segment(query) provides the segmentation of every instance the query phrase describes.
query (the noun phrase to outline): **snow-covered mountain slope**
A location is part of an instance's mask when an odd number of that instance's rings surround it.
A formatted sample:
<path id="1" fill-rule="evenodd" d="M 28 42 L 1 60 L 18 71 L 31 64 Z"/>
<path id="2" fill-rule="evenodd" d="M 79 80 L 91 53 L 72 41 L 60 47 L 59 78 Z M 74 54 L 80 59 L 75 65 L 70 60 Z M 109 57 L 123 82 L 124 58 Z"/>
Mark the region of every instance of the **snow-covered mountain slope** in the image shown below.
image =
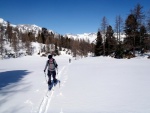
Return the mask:
<path id="1" fill-rule="evenodd" d="M 7 26 L 7 22 L 5 21 L 1 18 L 0 19 L 0 24 L 4 26 Z"/>
<path id="2" fill-rule="evenodd" d="M 14 28 L 18 28 L 19 30 L 20 31 L 24 33 L 25 32 L 29 32 L 32 31 L 35 35 L 39 34 L 37 33 L 42 30 L 42 28 L 36 25 L 32 25 L 26 24 L 15 25 L 10 23 L 10 27 L 11 26 Z M 0 23 L 1 25 L 6 27 L 7 25 L 7 23 L 4 19 L 0 18 Z"/>
<path id="3" fill-rule="evenodd" d="M 16 26 L 19 30 L 20 31 L 23 33 L 26 32 L 33 32 L 35 35 L 36 37 L 38 34 L 42 29 L 42 28 L 36 25 L 22 24 Z"/>
<path id="4" fill-rule="evenodd" d="M 29 32 L 32 31 L 35 35 L 39 34 L 37 33 L 42 30 L 42 27 L 37 26 L 37 25 L 23 24 L 16 25 L 12 24 L 10 24 L 11 26 L 16 27 L 22 32 L 27 32 L 25 31 Z M 79 34 L 75 35 L 71 34 L 66 34 L 65 36 L 69 37 L 67 38 L 81 39 L 85 39 L 85 40 L 89 39 L 90 41 L 91 42 L 95 40 L 96 38 L 96 33 L 82 33 L 84 34 Z M 4 19 L 0 18 L 0 24 L 3 26 L 7 26 L 7 23 Z M 55 35 L 56 38 L 59 34 L 54 32 L 53 30 L 48 30 L 49 32 L 53 32 Z"/>
<path id="5" fill-rule="evenodd" d="M 67 36 L 68 38 L 79 39 L 89 40 L 91 44 L 93 42 L 94 44 L 97 37 L 97 33 L 96 32 L 94 33 L 90 33 L 76 34 L 67 34 L 63 36 Z M 38 32 L 42 30 L 42 27 L 36 26 L 38 25 L 23 24 L 18 25 L 10 24 L 11 26 L 16 27 L 22 32 L 29 31 L 27 32 L 32 31 L 37 37 Z M 4 25 L 2 26 L 7 26 L 7 23 L 4 19 L 0 18 L 0 24 Z M 61 35 L 57 33 L 52 30 L 48 30 L 48 31 L 53 33 L 55 36 L 56 37 L 58 37 L 58 35 Z M 121 39 L 122 41 L 125 37 L 125 34 L 122 33 L 121 35 Z M 116 33 L 114 33 L 114 36 L 117 37 Z"/>
<path id="6" fill-rule="evenodd" d="M 89 43 L 95 43 L 96 42 L 97 34 L 98 33 L 85 33 L 81 34 L 75 34 L 77 35 L 71 34 L 67 34 L 65 35 L 69 38 L 80 39 L 88 40 L 87 39 L 91 42 Z M 121 33 L 120 37 L 120 41 L 123 41 L 125 37 L 126 37 L 124 33 Z M 117 37 L 117 33 L 114 33 L 114 37 L 118 38 Z M 105 35 L 102 35 L 102 39 L 104 36 Z"/>
<path id="7" fill-rule="evenodd" d="M 91 44 L 94 40 L 95 42 L 95 40 L 97 37 L 97 33 L 84 33 L 82 34 L 75 34 L 77 35 L 71 34 L 67 34 L 65 35 L 69 38 L 80 39 L 89 40 Z"/>
<path id="8" fill-rule="evenodd" d="M 17 27 L 19 30 L 19 31 L 23 32 L 27 32 L 25 31 L 29 32 L 32 31 L 35 35 L 39 34 L 37 33 L 42 30 L 42 27 L 37 26 L 37 25 L 23 24 L 16 25 L 12 24 L 9 24 L 13 27 Z M 85 40 L 89 39 L 90 42 L 93 42 L 96 38 L 96 33 L 85 33 L 81 34 L 75 34 L 77 35 L 69 34 L 64 35 L 68 37 L 68 38 L 81 39 L 85 39 Z M 0 18 L 0 23 L 1 25 L 6 27 L 7 25 L 7 23 L 4 19 Z M 56 38 L 57 37 L 59 36 L 57 35 L 60 35 L 52 30 L 47 30 L 50 32 L 54 33 Z"/>

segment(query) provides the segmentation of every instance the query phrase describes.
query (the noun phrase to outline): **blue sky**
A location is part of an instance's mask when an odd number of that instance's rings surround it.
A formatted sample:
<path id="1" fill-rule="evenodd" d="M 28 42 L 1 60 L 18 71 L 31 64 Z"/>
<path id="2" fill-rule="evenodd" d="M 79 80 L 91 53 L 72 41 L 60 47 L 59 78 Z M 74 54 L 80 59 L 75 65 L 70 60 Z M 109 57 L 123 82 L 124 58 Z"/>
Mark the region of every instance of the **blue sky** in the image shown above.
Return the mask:
<path id="1" fill-rule="evenodd" d="M 107 19 L 109 24 L 114 28 L 115 18 L 117 15 L 121 15 L 124 20 L 125 20 L 131 9 L 133 9 L 137 3 L 140 3 L 143 7 L 143 11 L 147 11 L 150 10 L 150 1 L 148 0 L 0 0 L 0 18 L 2 18 L 7 21 L 8 21 L 13 24 L 34 24 L 46 28 L 63 35 L 67 33 L 77 34 L 93 32 L 97 32 L 97 31 L 101 24 L 102 18 L 105 16 Z"/>

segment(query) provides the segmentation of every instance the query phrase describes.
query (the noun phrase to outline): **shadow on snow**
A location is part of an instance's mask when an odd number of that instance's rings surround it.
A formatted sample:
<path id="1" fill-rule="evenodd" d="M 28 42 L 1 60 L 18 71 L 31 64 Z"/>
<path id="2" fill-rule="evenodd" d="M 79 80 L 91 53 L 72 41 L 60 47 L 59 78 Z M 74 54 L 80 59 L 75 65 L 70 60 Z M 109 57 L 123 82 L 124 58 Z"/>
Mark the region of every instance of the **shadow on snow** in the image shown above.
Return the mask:
<path id="1" fill-rule="evenodd" d="M 0 72 L 0 97 L 3 97 L 0 100 L 0 107 L 5 104 L 5 103 L 9 101 L 10 97 L 11 99 L 13 94 L 14 95 L 18 92 L 24 92 L 28 90 L 30 86 L 30 84 L 28 83 L 19 83 L 18 85 L 18 82 L 22 80 L 25 76 L 29 74 L 29 73 L 31 73 L 26 70 L 14 70 L 12 71 Z M 23 108 L 20 108 L 22 107 L 17 106 L 15 107 L 10 111 L 8 108 L 5 112 L 6 113 L 6 112 L 13 113 Z M 3 88 L 5 87 L 13 83 L 15 83 L 11 86 L 8 87 L 10 88 Z M 14 88 L 19 85 L 21 85 L 21 87 L 20 89 L 16 88 L 18 89 Z"/>
<path id="2" fill-rule="evenodd" d="M 14 70 L 12 71 L 0 72 L 0 89 L 1 91 L 3 87 L 5 87 L 10 84 L 13 83 L 19 82 L 23 77 L 29 73 L 27 70 Z"/>

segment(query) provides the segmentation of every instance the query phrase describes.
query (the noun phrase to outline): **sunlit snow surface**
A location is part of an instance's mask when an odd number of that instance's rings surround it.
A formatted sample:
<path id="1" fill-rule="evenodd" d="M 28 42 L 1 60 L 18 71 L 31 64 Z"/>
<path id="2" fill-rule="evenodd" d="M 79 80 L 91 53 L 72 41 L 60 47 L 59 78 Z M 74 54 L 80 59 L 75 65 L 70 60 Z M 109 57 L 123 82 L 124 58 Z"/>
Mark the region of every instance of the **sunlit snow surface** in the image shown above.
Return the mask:
<path id="1" fill-rule="evenodd" d="M 76 60 L 75 61 L 73 57 L 71 64 L 69 61 L 70 56 L 64 55 L 54 57 L 58 64 L 58 72 L 57 77 L 61 82 L 54 87 L 51 91 L 47 92 L 48 87 L 46 81 L 45 75 L 43 71 L 47 58 L 35 55 L 33 56 L 29 56 L 13 59 L 0 60 L 0 113 L 150 113 L 150 64 L 150 60 L 145 57 L 139 57 L 131 59 L 115 59 L 108 57 L 92 57 L 84 58 Z"/>

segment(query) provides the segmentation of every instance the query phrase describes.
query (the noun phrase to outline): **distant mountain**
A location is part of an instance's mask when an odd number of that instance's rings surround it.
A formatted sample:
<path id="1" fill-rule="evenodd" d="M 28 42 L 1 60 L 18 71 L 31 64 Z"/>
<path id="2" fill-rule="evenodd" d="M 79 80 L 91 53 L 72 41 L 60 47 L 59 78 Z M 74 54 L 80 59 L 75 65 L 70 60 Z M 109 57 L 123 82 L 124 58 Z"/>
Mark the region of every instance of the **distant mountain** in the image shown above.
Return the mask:
<path id="1" fill-rule="evenodd" d="M 16 27 L 20 30 L 18 31 L 24 32 L 28 31 L 28 32 L 32 31 L 35 35 L 39 34 L 37 33 L 42 30 L 42 27 L 37 26 L 37 25 L 23 24 L 16 25 L 12 24 L 11 24 L 10 25 L 15 28 Z M 64 35 L 69 37 L 67 38 L 81 39 L 86 39 L 84 40 L 89 39 L 91 43 L 93 41 L 96 39 L 96 33 L 84 33 L 82 34 L 75 34 L 77 35 L 69 34 Z M 4 19 L 0 18 L 0 23 L 1 25 L 6 27 L 7 25 L 7 23 Z M 53 35 L 54 33 L 56 37 L 57 36 L 60 34 L 54 32 L 55 31 L 49 30 L 47 31 L 52 32 L 53 32 Z"/>
<path id="2" fill-rule="evenodd" d="M 0 19 L 0 24 L 3 26 L 7 26 L 7 22 L 5 21 L 1 18 Z"/>
<path id="3" fill-rule="evenodd" d="M 97 34 L 98 33 L 85 33 L 81 34 L 75 34 L 77 35 L 71 34 L 67 34 L 65 35 L 69 38 L 80 39 L 85 39 L 85 40 L 89 39 L 90 43 L 95 43 L 96 42 Z M 124 33 L 121 33 L 120 40 L 123 41 L 125 37 L 126 37 Z M 114 36 L 117 37 L 117 33 L 114 33 Z M 104 36 L 103 34 L 102 37 Z"/>
<path id="4" fill-rule="evenodd" d="M 34 25 L 22 24 L 18 25 L 15 26 L 20 30 L 18 31 L 20 31 L 24 33 L 25 32 L 32 32 L 36 35 L 34 36 L 37 36 L 39 31 L 42 31 L 42 28 L 38 26 Z"/>
<path id="5" fill-rule="evenodd" d="M 38 33 L 38 32 L 42 30 L 42 27 L 36 26 L 38 25 L 23 24 L 16 25 L 12 24 L 10 24 L 11 26 L 15 28 L 16 27 L 22 32 L 29 31 L 27 32 L 32 31 L 35 35 L 36 37 Z M 95 42 L 95 41 L 97 37 L 97 33 L 85 33 L 81 34 L 66 34 L 65 36 L 69 37 L 67 38 L 82 39 L 87 40 L 87 39 L 91 42 L 89 43 Z M 7 26 L 7 22 L 1 18 L 0 19 L 0 24 L 3 24 L 1 25 L 6 27 Z M 59 34 L 60 36 L 60 34 L 53 32 L 55 31 L 49 30 L 48 31 L 53 33 L 55 36 L 56 38 Z M 125 36 L 126 35 L 122 33 L 121 36 L 121 40 L 123 40 Z M 114 33 L 115 38 L 116 37 L 116 33 Z"/>
<path id="6" fill-rule="evenodd" d="M 35 25 L 31 25 L 25 24 L 15 25 L 10 23 L 10 27 L 11 26 L 14 28 L 18 28 L 19 30 L 19 31 L 23 32 L 23 33 L 27 31 L 28 32 L 32 31 L 35 35 L 37 35 L 39 30 L 40 31 L 43 29 L 40 27 Z M 5 27 L 7 27 L 7 22 L 1 18 L 0 19 L 0 24 Z"/>
<path id="7" fill-rule="evenodd" d="M 80 39 L 89 40 L 91 44 L 94 40 L 95 42 L 95 40 L 97 37 L 97 33 L 84 33 L 82 34 L 75 34 L 77 35 L 71 34 L 67 34 L 65 35 L 69 38 Z"/>

